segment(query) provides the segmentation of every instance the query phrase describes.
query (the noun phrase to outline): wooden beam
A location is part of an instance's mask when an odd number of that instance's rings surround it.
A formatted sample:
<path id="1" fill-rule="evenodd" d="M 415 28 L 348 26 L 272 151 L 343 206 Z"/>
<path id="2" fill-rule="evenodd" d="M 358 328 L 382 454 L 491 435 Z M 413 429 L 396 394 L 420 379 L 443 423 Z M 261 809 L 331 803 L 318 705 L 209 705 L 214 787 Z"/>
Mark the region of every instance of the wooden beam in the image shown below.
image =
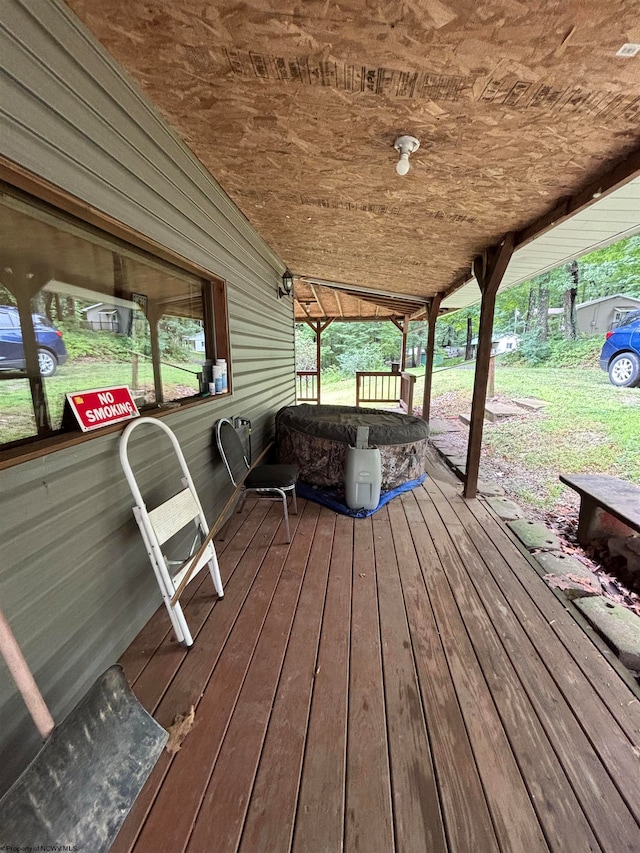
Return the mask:
<path id="1" fill-rule="evenodd" d="M 297 322 L 307 322 L 312 319 L 307 307 L 307 304 L 298 300 L 295 300 L 301 309 L 305 316 L 301 319 L 298 319 Z"/>
<path id="2" fill-rule="evenodd" d="M 435 342 L 435 328 L 441 302 L 442 298 L 442 294 L 436 294 L 432 299 L 429 307 L 428 316 L 428 336 L 426 353 L 424 387 L 422 411 L 422 418 L 428 422 L 430 418 L 430 407 L 432 391 L 432 380 Z"/>
<path id="3" fill-rule="evenodd" d="M 394 300 L 398 299 L 413 302 L 423 303 L 427 301 L 426 297 L 414 293 L 410 294 L 379 289 L 350 283 L 324 279 L 314 276 L 296 275 L 296 279 L 299 279 L 302 283 L 337 289 L 349 295 L 367 297 L 386 297 Z"/>
<path id="4" fill-rule="evenodd" d="M 495 301 L 498 289 L 514 250 L 515 235 L 509 232 L 499 245 L 476 258 L 474 262 L 474 271 L 482 293 L 481 310 L 470 426 L 467 455 L 465 482 L 463 494 L 465 498 L 472 498 L 476 496 L 483 430 L 487 388 L 490 360 Z"/>
<path id="5" fill-rule="evenodd" d="M 147 318 L 149 325 L 150 345 L 154 379 L 155 401 L 157 405 L 164 402 L 164 395 L 161 374 L 161 353 L 158 324 L 162 316 L 162 307 L 157 304 L 150 301 L 147 310 Z"/>
<path id="6" fill-rule="evenodd" d="M 310 282 L 310 287 L 314 297 L 319 307 L 321 312 L 325 317 L 328 316 L 326 311 L 320 300 L 314 285 Z"/>
<path id="7" fill-rule="evenodd" d="M 640 149 L 637 149 L 616 165 L 595 178 L 590 178 L 588 183 L 574 195 L 558 201 L 551 210 L 539 217 L 514 235 L 514 251 L 526 245 L 547 231 L 578 213 L 612 192 L 640 176 Z M 457 276 L 443 292 L 443 299 L 451 295 L 471 280 L 469 272 Z"/>
<path id="8" fill-rule="evenodd" d="M 336 291 L 335 296 L 336 300 L 340 314 L 341 317 L 344 317 L 344 313 L 340 299 L 339 293 L 337 292 Z"/>
<path id="9" fill-rule="evenodd" d="M 601 198 L 621 187 L 640 175 L 640 149 L 632 153 L 610 170 L 602 173 L 594 179 L 590 179 L 588 184 L 572 196 L 559 202 L 553 209 L 516 234 L 515 241 L 515 248 L 520 248 L 551 228 L 557 225 L 595 203 Z"/>

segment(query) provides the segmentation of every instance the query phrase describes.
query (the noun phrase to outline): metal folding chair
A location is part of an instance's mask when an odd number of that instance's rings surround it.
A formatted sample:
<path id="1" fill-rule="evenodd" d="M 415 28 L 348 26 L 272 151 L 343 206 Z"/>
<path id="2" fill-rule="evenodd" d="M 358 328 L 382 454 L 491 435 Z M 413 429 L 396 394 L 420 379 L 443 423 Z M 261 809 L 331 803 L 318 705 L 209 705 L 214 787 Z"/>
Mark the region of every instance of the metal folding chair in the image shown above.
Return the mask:
<path id="1" fill-rule="evenodd" d="M 161 420 L 143 417 L 130 422 L 124 431 L 120 441 L 120 458 L 122 467 L 135 501 L 133 512 L 137 522 L 166 607 L 178 641 L 189 647 L 194 643 L 179 602 L 171 603 L 171 599 L 184 576 L 191 571 L 192 562 L 209 531 L 208 525 L 182 452 L 175 435 Z M 183 475 L 181 482 L 183 489 L 151 511 L 147 509 L 128 459 L 128 442 L 133 431 L 142 424 L 161 430 L 168 436 L 175 452 Z M 189 582 L 207 565 L 219 598 L 224 595 L 215 549 L 211 541 L 199 557 L 191 575 Z M 192 525 L 194 535 L 189 553 L 185 559 L 169 559 L 163 551 L 163 546 L 176 535 Z"/>
<path id="2" fill-rule="evenodd" d="M 291 541 L 288 513 L 288 495 L 292 498 L 293 511 L 297 514 L 296 485 L 299 471 L 295 465 L 264 464 L 251 468 L 245 454 L 242 442 L 230 420 L 221 418 L 216 425 L 216 436 L 218 448 L 232 483 L 236 487 L 240 486 L 241 492 L 239 510 L 240 511 L 248 494 L 253 493 L 258 497 L 282 501 L 287 542 Z"/>

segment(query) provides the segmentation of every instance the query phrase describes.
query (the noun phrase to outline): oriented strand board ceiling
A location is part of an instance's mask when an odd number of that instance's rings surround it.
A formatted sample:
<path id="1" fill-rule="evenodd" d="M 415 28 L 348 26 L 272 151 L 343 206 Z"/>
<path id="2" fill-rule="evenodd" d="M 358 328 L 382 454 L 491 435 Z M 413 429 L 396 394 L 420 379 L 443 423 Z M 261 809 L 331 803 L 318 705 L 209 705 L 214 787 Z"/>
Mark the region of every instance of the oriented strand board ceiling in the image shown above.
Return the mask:
<path id="1" fill-rule="evenodd" d="M 522 229 L 640 147 L 640 55 L 615 56 L 624 44 L 640 43 L 638 0 L 350 0 L 247 0 L 67 0 L 70 7 L 125 68 L 294 274 L 423 297 L 444 291 L 469 271 L 473 257 L 509 231 Z M 407 177 L 396 175 L 395 137 L 407 132 L 422 141 Z"/>

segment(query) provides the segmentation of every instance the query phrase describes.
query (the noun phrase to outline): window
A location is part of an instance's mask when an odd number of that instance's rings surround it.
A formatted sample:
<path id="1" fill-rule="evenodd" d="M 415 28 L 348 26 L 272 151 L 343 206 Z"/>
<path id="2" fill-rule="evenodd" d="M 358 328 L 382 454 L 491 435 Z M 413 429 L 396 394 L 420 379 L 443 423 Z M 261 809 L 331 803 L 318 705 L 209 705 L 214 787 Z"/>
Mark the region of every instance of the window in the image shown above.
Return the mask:
<path id="1" fill-rule="evenodd" d="M 67 393 L 117 385 L 129 385 L 140 409 L 200 397 L 208 359 L 229 358 L 224 282 L 201 277 L 22 196 L 5 193 L 0 198 L 1 247 L 0 280 L 0 444 L 5 445 L 63 431 L 63 410 Z"/>

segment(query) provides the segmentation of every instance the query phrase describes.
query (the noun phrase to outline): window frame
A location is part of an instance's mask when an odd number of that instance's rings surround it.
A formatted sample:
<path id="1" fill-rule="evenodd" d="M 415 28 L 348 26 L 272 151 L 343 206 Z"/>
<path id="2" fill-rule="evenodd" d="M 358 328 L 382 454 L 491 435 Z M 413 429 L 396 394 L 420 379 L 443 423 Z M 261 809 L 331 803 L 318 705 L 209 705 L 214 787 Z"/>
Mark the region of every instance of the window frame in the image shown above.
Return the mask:
<path id="1" fill-rule="evenodd" d="M 196 395 L 165 403 L 161 401 L 145 405 L 141 410 L 145 416 L 162 416 L 180 409 L 209 404 L 213 400 L 227 398 L 233 394 L 226 280 L 170 250 L 151 239 L 89 206 L 84 202 L 0 158 L 0 197 L 17 199 L 23 204 L 73 226 L 88 235 L 108 241 L 116 252 L 119 248 L 133 254 L 142 262 L 158 262 L 194 276 L 200 280 L 202 288 L 206 357 L 224 359 L 227 365 L 228 390 L 213 397 Z M 36 419 L 36 434 L 0 445 L 0 470 L 25 461 L 122 429 L 122 424 L 108 425 L 88 433 L 64 423 L 60 429 L 52 429 L 48 417 L 43 377 L 39 373 L 7 370 L 0 380 L 20 378 L 29 382 L 33 409 Z M 29 360 L 28 351 L 36 345 L 32 318 L 29 310 L 26 334 L 23 329 L 23 344 L 28 366 Z"/>

